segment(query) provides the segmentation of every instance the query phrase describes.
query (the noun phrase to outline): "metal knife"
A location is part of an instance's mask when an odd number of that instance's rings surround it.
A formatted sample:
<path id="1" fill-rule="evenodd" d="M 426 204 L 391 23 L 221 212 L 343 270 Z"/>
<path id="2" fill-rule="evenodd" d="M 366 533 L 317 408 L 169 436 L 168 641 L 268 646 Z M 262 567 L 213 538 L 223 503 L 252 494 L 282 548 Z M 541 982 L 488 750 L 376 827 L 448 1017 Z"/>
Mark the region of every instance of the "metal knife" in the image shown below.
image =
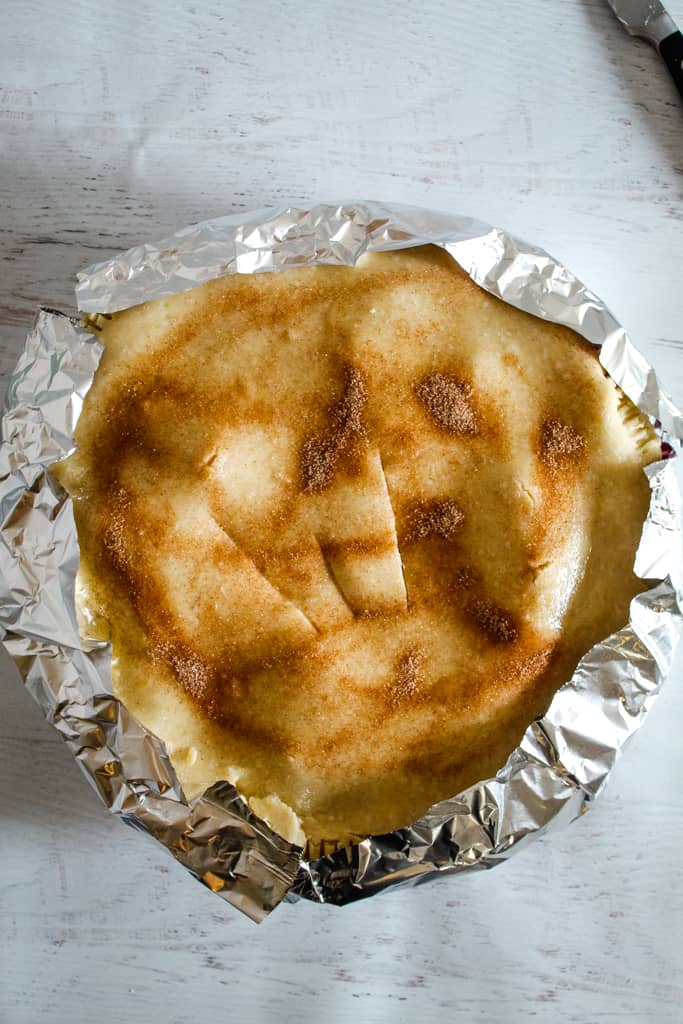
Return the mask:
<path id="1" fill-rule="evenodd" d="M 606 0 L 618 19 L 631 35 L 641 37 L 656 47 L 665 62 L 682 97 L 683 97 L 683 36 L 672 19 L 659 0 Z"/>

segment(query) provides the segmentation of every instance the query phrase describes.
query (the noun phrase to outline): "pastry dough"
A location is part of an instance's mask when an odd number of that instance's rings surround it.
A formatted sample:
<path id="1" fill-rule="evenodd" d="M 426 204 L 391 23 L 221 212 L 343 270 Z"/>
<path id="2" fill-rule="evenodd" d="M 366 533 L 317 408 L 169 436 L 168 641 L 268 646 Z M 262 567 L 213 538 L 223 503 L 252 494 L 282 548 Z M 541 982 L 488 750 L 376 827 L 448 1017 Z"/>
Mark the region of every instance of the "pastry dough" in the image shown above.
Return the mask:
<path id="1" fill-rule="evenodd" d="M 572 332 L 521 312 L 481 291 L 444 251 L 427 247 L 364 256 L 354 268 L 322 267 L 220 279 L 98 320 L 105 351 L 76 430 L 77 452 L 56 470 L 73 499 L 81 549 L 79 589 L 90 633 L 112 639 L 115 690 L 137 717 L 165 741 L 188 797 L 227 777 L 252 801 L 254 809 L 295 841 L 347 838 L 406 826 L 431 805 L 497 770 L 586 650 L 627 621 L 629 601 L 644 585 L 631 571 L 650 493 L 642 467 L 660 457 L 659 442 L 650 426 L 601 369 L 595 350 Z"/>

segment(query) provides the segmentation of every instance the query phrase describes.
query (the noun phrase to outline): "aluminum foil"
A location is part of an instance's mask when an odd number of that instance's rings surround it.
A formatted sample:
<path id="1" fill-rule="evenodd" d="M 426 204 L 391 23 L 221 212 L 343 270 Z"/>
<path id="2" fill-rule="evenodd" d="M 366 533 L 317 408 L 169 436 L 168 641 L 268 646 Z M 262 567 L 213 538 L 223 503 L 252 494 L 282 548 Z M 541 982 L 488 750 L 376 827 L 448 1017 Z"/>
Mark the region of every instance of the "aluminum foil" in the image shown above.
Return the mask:
<path id="1" fill-rule="evenodd" d="M 556 695 L 546 715 L 532 724 L 498 775 L 436 805 L 411 826 L 311 861 L 254 815 L 233 785 L 220 781 L 191 803 L 185 798 L 162 742 L 136 721 L 112 693 L 109 648 L 84 641 L 79 633 L 75 608 L 75 577 L 80 557 L 70 500 L 48 469 L 73 450 L 74 427 L 102 353 L 96 337 L 66 315 L 41 309 L 11 380 L 3 419 L 0 455 L 0 627 L 5 644 L 34 697 L 62 735 L 107 806 L 127 822 L 157 838 L 203 883 L 258 922 L 284 898 L 343 904 L 397 884 L 426 880 L 439 873 L 495 866 L 531 836 L 579 816 L 599 792 L 623 744 L 639 728 L 669 669 L 683 620 L 680 502 L 671 455 L 683 436 L 683 418 L 606 306 L 565 268 L 541 250 L 480 222 L 426 210 L 373 203 L 328 205 L 222 218 L 189 227 L 161 242 L 140 246 L 79 273 L 76 295 L 81 312 L 106 313 L 189 288 L 223 274 L 269 272 L 301 265 L 354 264 L 363 252 L 432 243 L 443 246 L 482 288 L 520 309 L 572 328 L 600 348 L 600 361 L 617 384 L 652 419 L 662 438 L 663 460 L 647 468 L 652 500 L 634 565 L 639 577 L 661 582 L 632 601 L 628 625 L 586 653 L 569 682 Z"/>

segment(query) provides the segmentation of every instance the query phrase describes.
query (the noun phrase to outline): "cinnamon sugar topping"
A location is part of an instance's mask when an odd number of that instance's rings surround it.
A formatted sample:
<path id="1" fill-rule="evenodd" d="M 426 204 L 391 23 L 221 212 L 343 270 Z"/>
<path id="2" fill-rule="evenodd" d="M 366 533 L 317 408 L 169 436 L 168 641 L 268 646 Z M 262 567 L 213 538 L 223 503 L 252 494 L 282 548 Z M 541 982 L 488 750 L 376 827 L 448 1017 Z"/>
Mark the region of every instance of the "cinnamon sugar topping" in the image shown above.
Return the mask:
<path id="1" fill-rule="evenodd" d="M 512 618 L 507 612 L 490 602 L 476 597 L 467 604 L 466 611 L 468 616 L 478 628 L 488 636 L 492 641 L 500 643 L 511 643 L 518 639 L 518 630 Z"/>
<path id="2" fill-rule="evenodd" d="M 330 484 L 338 463 L 343 456 L 353 453 L 354 445 L 365 434 L 361 417 L 368 399 L 363 379 L 352 364 L 346 362 L 343 366 L 344 383 L 341 397 L 327 409 L 328 430 L 324 435 L 308 439 L 303 443 L 301 451 L 301 470 L 302 488 L 305 493 L 320 492 Z"/>
<path id="3" fill-rule="evenodd" d="M 405 539 L 408 543 L 432 537 L 438 537 L 448 540 L 453 539 L 461 529 L 465 521 L 465 514 L 462 508 L 455 500 L 449 498 L 415 502 L 409 509 L 407 516 L 407 527 Z"/>
<path id="4" fill-rule="evenodd" d="M 400 659 L 398 663 L 395 676 L 389 687 L 389 703 L 395 708 L 416 699 L 420 695 L 421 671 L 426 656 L 420 648 L 410 648 Z"/>
<path id="5" fill-rule="evenodd" d="M 542 425 L 541 431 L 540 454 L 541 460 L 551 469 L 562 468 L 578 461 L 584 456 L 586 445 L 584 437 L 572 426 L 555 419 L 546 419 Z"/>
<path id="6" fill-rule="evenodd" d="M 110 503 L 108 516 L 104 520 L 101 531 L 103 549 L 109 558 L 113 567 L 120 571 L 125 571 L 128 561 L 128 553 L 126 541 L 126 537 L 131 509 L 131 502 L 127 493 L 121 488 L 116 488 L 110 496 Z"/>
<path id="7" fill-rule="evenodd" d="M 449 589 L 450 591 L 467 590 L 471 590 L 482 585 L 480 574 L 472 568 L 468 566 L 460 566 L 455 569 L 451 580 Z"/>
<path id="8" fill-rule="evenodd" d="M 473 435 L 479 432 L 478 419 L 472 400 L 473 389 L 469 383 L 449 374 L 437 372 L 425 377 L 414 389 L 417 398 L 440 429 L 455 434 Z"/>
<path id="9" fill-rule="evenodd" d="M 75 454 L 55 468 L 74 501 L 88 603 L 111 637 L 117 661 L 115 692 L 148 729 L 165 739 L 189 799 L 231 770 L 245 798 L 272 796 L 300 818 L 305 836 L 343 839 L 387 831 L 418 819 L 427 807 L 497 770 L 589 646 L 624 623 L 637 584 L 631 569 L 649 494 L 641 468 L 659 452 L 641 449 L 625 413 L 602 420 L 616 399 L 594 353 L 565 328 L 532 318 L 487 296 L 445 252 L 413 249 L 370 254 L 354 268 L 316 267 L 269 274 L 226 276 L 174 296 L 115 314 L 100 333 L 106 351 L 78 421 Z M 624 460 L 612 466 L 598 517 L 593 494 L 615 436 Z M 603 525 L 623 508 L 618 538 Z M 200 753 L 192 765 L 179 751 L 192 747 Z"/>
<path id="10" fill-rule="evenodd" d="M 164 640 L 154 645 L 154 655 L 167 662 L 186 691 L 196 699 L 201 699 L 207 694 L 211 681 L 211 670 L 205 661 L 186 646 L 171 640 Z"/>

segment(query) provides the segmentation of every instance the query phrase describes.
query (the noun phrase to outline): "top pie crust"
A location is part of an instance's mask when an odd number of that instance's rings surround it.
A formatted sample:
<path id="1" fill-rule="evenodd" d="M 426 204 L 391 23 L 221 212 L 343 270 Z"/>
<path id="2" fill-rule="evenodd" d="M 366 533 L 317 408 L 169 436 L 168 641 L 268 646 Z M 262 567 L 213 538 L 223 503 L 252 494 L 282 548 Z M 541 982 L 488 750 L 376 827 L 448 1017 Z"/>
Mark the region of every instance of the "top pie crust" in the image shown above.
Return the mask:
<path id="1" fill-rule="evenodd" d="M 486 294 L 440 249 L 426 247 L 364 256 L 354 268 L 324 267 L 226 278 L 98 320 L 104 353 L 76 430 L 77 451 L 56 470 L 73 499 L 81 549 L 79 596 L 88 631 L 113 641 L 115 691 L 144 724 L 164 739 L 188 797 L 223 778 L 236 783 L 257 812 L 292 840 L 339 840 L 407 825 L 434 803 L 495 772 L 588 648 L 627 621 L 629 600 L 645 585 L 631 571 L 650 496 L 643 467 L 660 457 L 659 441 L 648 423 L 601 369 L 595 350 L 568 329 L 541 321 Z"/>

